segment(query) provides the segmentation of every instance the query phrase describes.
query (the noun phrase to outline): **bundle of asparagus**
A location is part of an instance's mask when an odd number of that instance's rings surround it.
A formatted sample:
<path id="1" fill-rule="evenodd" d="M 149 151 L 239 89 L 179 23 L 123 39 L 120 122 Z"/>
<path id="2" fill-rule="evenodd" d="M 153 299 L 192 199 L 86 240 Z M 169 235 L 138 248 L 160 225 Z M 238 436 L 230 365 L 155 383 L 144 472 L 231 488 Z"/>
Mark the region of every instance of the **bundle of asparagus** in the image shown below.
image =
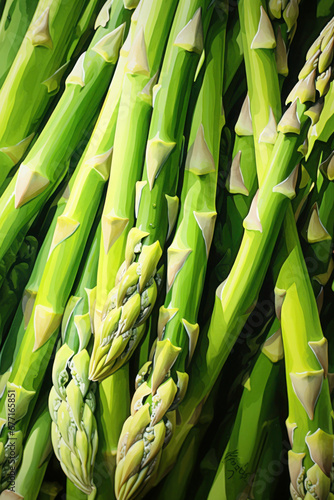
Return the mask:
<path id="1" fill-rule="evenodd" d="M 0 499 L 132 500 L 153 498 L 274 500 L 290 495 L 293 500 L 334 500 L 332 467 L 334 454 L 333 407 L 334 367 L 332 338 L 334 203 L 334 5 L 326 0 L 239 0 L 237 7 L 226 0 L 16 0 L 0 1 L 0 411 Z"/>

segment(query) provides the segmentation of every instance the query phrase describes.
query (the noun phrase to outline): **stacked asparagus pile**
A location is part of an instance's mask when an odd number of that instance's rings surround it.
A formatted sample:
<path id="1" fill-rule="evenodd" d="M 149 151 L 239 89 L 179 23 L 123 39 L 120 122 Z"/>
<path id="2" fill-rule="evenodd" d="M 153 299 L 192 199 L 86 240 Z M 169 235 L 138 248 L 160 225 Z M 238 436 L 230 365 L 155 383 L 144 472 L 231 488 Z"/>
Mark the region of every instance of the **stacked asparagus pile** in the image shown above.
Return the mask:
<path id="1" fill-rule="evenodd" d="M 333 324 L 334 150 L 334 4 L 329 0 L 105 0 L 0 0 L 0 499 L 177 499 L 334 500 L 334 431 L 333 427 L 334 351 Z"/>

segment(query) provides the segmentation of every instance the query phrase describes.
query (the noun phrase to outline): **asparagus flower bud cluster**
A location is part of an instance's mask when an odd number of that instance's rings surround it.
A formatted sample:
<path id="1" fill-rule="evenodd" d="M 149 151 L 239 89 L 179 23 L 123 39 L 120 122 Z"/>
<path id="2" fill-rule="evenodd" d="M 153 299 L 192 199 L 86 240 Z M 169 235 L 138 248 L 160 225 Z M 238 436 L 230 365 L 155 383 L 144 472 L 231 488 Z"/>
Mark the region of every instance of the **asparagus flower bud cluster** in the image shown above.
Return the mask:
<path id="1" fill-rule="evenodd" d="M 166 239 L 173 229 L 178 208 L 178 199 L 176 194 L 180 156 L 183 142 L 183 133 L 192 80 L 201 53 L 212 8 L 207 1 L 190 2 L 182 0 L 178 7 L 170 34 L 159 80 L 155 88 L 154 97 L 154 106 L 146 149 L 144 171 L 142 180 L 138 182 L 133 192 L 132 203 L 137 215 L 136 227 L 132 228 L 125 239 L 128 230 L 122 235 L 130 220 L 112 211 L 104 216 L 109 220 L 108 233 L 111 244 L 120 236 L 125 246 L 125 260 L 117 272 L 116 287 L 112 290 L 104 308 L 105 313 L 100 327 L 96 332 L 92 358 L 90 378 L 96 380 L 104 378 L 120 366 L 130 357 L 145 332 L 145 324 L 155 303 L 160 278 L 157 268 Z M 169 120 L 175 111 L 179 114 L 179 120 Z M 184 74 L 189 75 L 186 80 L 180 77 Z"/>
<path id="2" fill-rule="evenodd" d="M 55 358 L 52 377 L 53 385 L 49 398 L 49 406 L 52 419 L 52 442 L 55 453 L 66 475 L 80 490 L 88 495 L 94 490 L 93 475 L 93 469 L 97 451 L 98 439 L 96 419 L 94 415 L 95 405 L 94 385 L 88 380 L 89 354 L 89 346 L 91 335 L 91 324 L 93 320 L 94 296 L 97 276 L 98 246 L 100 231 L 100 226 L 96 232 L 88 254 L 77 291 L 70 299 L 64 314 L 62 326 L 62 333 L 63 345 L 58 351 Z"/>
<path id="3" fill-rule="evenodd" d="M 167 252 L 167 287 L 166 306 L 161 306 L 158 327 L 158 338 L 152 362 L 148 362 L 139 373 L 136 380 L 136 391 L 133 397 L 131 407 L 132 414 L 125 423 L 120 438 L 118 449 L 116 477 L 116 492 L 119 498 L 134 498 L 137 486 L 133 479 L 138 473 L 139 491 L 142 487 L 141 482 L 146 483 L 154 477 L 163 446 L 167 445 L 172 435 L 176 417 L 175 409 L 185 396 L 187 388 L 188 376 L 185 370 L 190 361 L 195 348 L 200 328 L 196 322 L 203 286 L 204 273 L 211 243 L 216 216 L 215 207 L 215 199 L 218 168 L 218 156 L 221 127 L 223 123 L 221 99 L 223 67 L 220 55 L 223 50 L 227 17 L 226 12 L 224 17 L 213 25 L 208 35 L 208 58 L 201 88 L 194 114 L 186 162 L 181 201 L 182 210 L 179 216 L 177 229 L 172 243 Z M 136 454 L 134 471 L 130 467 L 130 458 Z M 185 276 L 192 276 L 192 280 L 186 281 Z M 128 492 L 131 484 L 132 493 Z"/>

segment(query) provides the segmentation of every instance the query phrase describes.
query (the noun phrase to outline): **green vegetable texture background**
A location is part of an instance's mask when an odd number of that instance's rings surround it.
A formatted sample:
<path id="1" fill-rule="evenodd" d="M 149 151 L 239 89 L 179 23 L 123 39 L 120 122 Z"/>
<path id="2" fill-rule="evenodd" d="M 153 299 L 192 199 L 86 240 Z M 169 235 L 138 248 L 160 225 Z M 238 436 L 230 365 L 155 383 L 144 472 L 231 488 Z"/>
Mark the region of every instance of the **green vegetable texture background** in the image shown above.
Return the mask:
<path id="1" fill-rule="evenodd" d="M 332 0 L 0 0 L 0 500 L 334 500 L 334 4 Z"/>

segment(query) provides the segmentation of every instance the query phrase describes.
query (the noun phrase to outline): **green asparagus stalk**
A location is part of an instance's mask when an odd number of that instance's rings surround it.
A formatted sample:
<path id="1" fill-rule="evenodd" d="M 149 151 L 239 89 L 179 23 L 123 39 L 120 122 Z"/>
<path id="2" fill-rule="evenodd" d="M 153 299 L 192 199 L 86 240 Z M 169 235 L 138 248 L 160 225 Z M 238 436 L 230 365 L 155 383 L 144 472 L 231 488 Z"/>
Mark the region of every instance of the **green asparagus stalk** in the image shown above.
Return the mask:
<path id="1" fill-rule="evenodd" d="M 300 247 L 296 229 L 286 217 L 284 222 L 285 250 L 282 254 L 286 258 L 282 266 L 275 289 L 283 301 L 280 312 L 285 358 L 289 404 L 289 414 L 286 424 L 292 449 L 289 453 L 290 489 L 291 495 L 298 495 L 302 498 L 316 495 L 320 498 L 329 499 L 331 466 L 333 455 L 333 444 L 334 440 L 328 377 L 327 341 L 322 333 L 315 299 L 309 300 L 314 294 L 309 280 L 305 278 L 307 270 Z"/>
<path id="2" fill-rule="evenodd" d="M 35 215 L 57 186 L 66 172 L 66 162 L 73 152 L 84 130 L 89 124 L 98 108 L 115 66 L 125 27 L 124 21 L 129 17 L 122 2 L 119 0 L 110 7 L 112 11 L 107 11 L 108 24 L 104 27 L 100 26 L 95 35 L 87 52 L 81 55 L 72 72 L 68 77 L 66 90 L 47 124 L 39 138 L 2 196 L 0 202 L 1 211 L 0 232 L 0 258 L 13 239 L 17 230 Z"/>
<path id="3" fill-rule="evenodd" d="M 158 340 L 152 364 L 146 363 L 146 374 L 141 370 L 137 377 L 137 388 L 132 401 L 132 415 L 124 424 L 118 448 L 118 464 L 116 474 L 116 492 L 119 498 L 130 498 L 137 489 L 132 477 L 128 480 L 125 474 L 130 474 L 127 461 L 137 447 L 140 460 L 138 475 L 139 489 L 143 481 L 148 483 L 150 474 L 154 476 L 156 464 L 159 463 L 162 447 L 171 437 L 175 415 L 175 409 L 186 393 L 188 378 L 186 370 L 195 348 L 199 332 L 197 318 L 203 287 L 208 256 L 213 234 L 216 215 L 215 204 L 220 136 L 223 123 L 221 115 L 222 104 L 221 100 L 223 69 L 222 55 L 224 50 L 227 16 L 226 11 L 224 18 L 218 20 L 210 29 L 208 39 L 207 59 L 203 83 L 199 95 L 192 122 L 181 197 L 182 210 L 179 216 L 175 236 L 167 252 L 167 291 L 165 306 L 161 306 L 158 327 Z M 128 436 L 133 436 L 142 433 L 142 440 L 130 441 Z M 125 493 L 131 487 L 133 493 Z"/>
<path id="4" fill-rule="evenodd" d="M 226 51 L 224 68 L 223 87 L 223 94 L 225 94 L 231 83 L 235 75 L 236 71 L 242 63 L 243 58 L 242 51 L 242 44 L 240 30 L 240 23 L 238 18 L 234 23 L 232 29 L 227 30 L 226 39 Z"/>
<path id="5" fill-rule="evenodd" d="M 214 238 L 214 243 L 222 257 L 215 271 L 222 282 L 227 278 L 238 252 L 243 233 L 243 227 L 242 222 L 249 212 L 251 202 L 256 192 L 258 185 L 256 173 L 253 134 L 252 124 L 250 118 L 245 123 L 245 115 L 250 117 L 249 106 L 249 97 L 247 95 L 242 107 L 235 129 L 236 133 L 235 141 L 232 154 L 232 163 L 227 179 L 226 185 L 228 192 L 223 203 L 222 213 L 221 218 L 218 222 Z"/>
<path id="6" fill-rule="evenodd" d="M 334 86 L 327 81 L 328 93 L 325 95 L 324 102 L 314 109 L 310 116 L 312 122 L 312 126 L 309 131 L 308 136 L 308 145 L 307 158 L 309 158 L 316 144 L 320 141 L 326 143 L 328 142 L 333 130 L 334 122 L 333 114 L 334 102 Z"/>
<path id="7" fill-rule="evenodd" d="M 89 496 L 95 488 L 93 481 L 93 471 L 98 442 L 97 427 L 94 414 L 95 408 L 94 385 L 89 383 L 88 376 L 89 354 L 88 346 L 90 342 L 91 332 L 92 311 L 94 306 L 94 300 L 93 296 L 97 278 L 98 246 L 101 231 L 99 226 L 89 250 L 79 283 L 74 295 L 70 298 L 64 314 L 62 325 L 62 346 L 58 351 L 55 358 L 52 377 L 53 385 L 49 398 L 49 407 L 52 420 L 52 442 L 55 453 L 65 473 L 75 486 Z"/>
<path id="8" fill-rule="evenodd" d="M 90 379 L 95 380 L 101 379 L 112 373 L 127 361 L 145 333 L 145 324 L 153 308 L 157 294 L 157 288 L 161 278 L 157 268 L 168 232 L 172 231 L 178 207 L 178 201 L 176 194 L 180 157 L 183 141 L 183 132 L 192 82 L 198 61 L 203 49 L 203 42 L 212 11 L 207 0 L 182 0 L 179 4 L 172 27 L 158 84 L 156 88 L 154 106 L 146 149 L 144 172 L 142 179 L 136 186 L 136 196 L 132 193 L 132 204 L 138 214 L 136 225 L 130 229 L 129 218 L 110 212 L 110 225 L 112 221 L 120 241 L 125 243 L 125 260 L 117 271 L 116 286 L 110 291 L 104 307 L 105 316 L 95 335 L 90 368 Z M 128 234 L 124 242 L 122 235 L 124 228 Z"/>
<path id="9" fill-rule="evenodd" d="M 96 28 L 96 20 L 102 8 L 105 3 L 103 0 L 89 0 L 85 8 L 75 29 L 71 47 L 68 53 L 67 59 L 76 61 L 77 59 L 83 51 L 84 48 L 88 45 L 93 33 Z"/>
<path id="10" fill-rule="evenodd" d="M 25 444 L 20 468 L 15 478 L 15 491 L 16 495 L 22 495 L 17 498 L 26 498 L 30 500 L 36 500 L 52 453 L 51 436 L 51 419 L 47 405 L 47 399 L 43 397 L 35 414 L 34 422 L 30 430 Z"/>
<path id="11" fill-rule="evenodd" d="M 303 143 L 309 127 L 309 118 L 305 113 L 316 99 L 316 86 L 322 78 L 316 81 L 317 69 L 310 76 L 300 79 L 287 100 L 294 103 L 287 109 L 287 117 L 292 116 L 300 125 L 299 135 L 283 131 L 279 131 L 272 153 L 267 173 L 252 204 L 250 212 L 244 221 L 245 232 L 238 255 L 227 280 L 220 285 L 216 292 L 215 303 L 207 338 L 201 337 L 191 365 L 187 396 L 179 408 L 182 425 L 176 428 L 173 438 L 173 446 L 166 447 L 159 477 L 174 460 L 175 455 L 192 425 L 191 417 L 194 413 L 194 408 L 199 411 L 207 394 L 210 390 L 255 303 L 267 269 L 280 226 L 280 221 L 289 203 L 289 198 L 294 190 L 296 178 L 296 165 L 302 156 L 298 149 Z M 255 41 L 261 45 L 267 45 L 268 33 L 262 29 L 258 31 L 265 34 L 264 38 L 255 36 Z M 332 25 L 328 24 L 321 36 L 329 36 Z M 258 21 L 260 25 L 263 20 L 258 12 Z M 314 55 L 311 49 L 308 57 Z M 257 45 L 257 50 L 263 50 Z M 248 265 L 251 260 L 252 266 Z"/>
<path id="12" fill-rule="evenodd" d="M 6 2 L 2 15 L 0 23 L 0 89 L 7 75 L 19 49 L 36 9 L 39 0 L 20 0 L 19 2 L 12 0 Z"/>
<path id="13" fill-rule="evenodd" d="M 66 69 L 66 56 L 71 42 L 72 32 L 78 20 L 84 4 L 78 0 L 71 2 L 63 0 L 39 0 L 34 16 L 6 79 L 0 90 L 0 113 L 2 118 L 0 129 L 0 185 L 3 183 L 10 170 L 20 161 L 37 131 L 39 122 L 43 116 L 52 97 L 59 88 L 61 79 Z"/>
<path id="14" fill-rule="evenodd" d="M 229 441 L 223 455 L 207 500 L 212 500 L 218 497 L 222 499 L 241 498 L 243 494 L 249 496 L 252 486 L 256 485 L 256 471 L 258 467 L 262 448 L 266 438 L 271 422 L 275 420 L 278 412 L 277 403 L 277 393 L 282 373 L 283 346 L 280 330 L 275 331 L 275 324 L 268 334 L 251 374 L 244 384 L 245 386 Z"/>
<path id="15" fill-rule="evenodd" d="M 129 365 L 126 364 L 115 373 L 98 384 L 98 392 L 96 416 L 97 420 L 99 440 L 94 477 L 97 488 L 97 493 L 96 500 L 113 500 L 116 498 L 114 492 L 117 446 L 123 424 L 130 411 Z"/>

